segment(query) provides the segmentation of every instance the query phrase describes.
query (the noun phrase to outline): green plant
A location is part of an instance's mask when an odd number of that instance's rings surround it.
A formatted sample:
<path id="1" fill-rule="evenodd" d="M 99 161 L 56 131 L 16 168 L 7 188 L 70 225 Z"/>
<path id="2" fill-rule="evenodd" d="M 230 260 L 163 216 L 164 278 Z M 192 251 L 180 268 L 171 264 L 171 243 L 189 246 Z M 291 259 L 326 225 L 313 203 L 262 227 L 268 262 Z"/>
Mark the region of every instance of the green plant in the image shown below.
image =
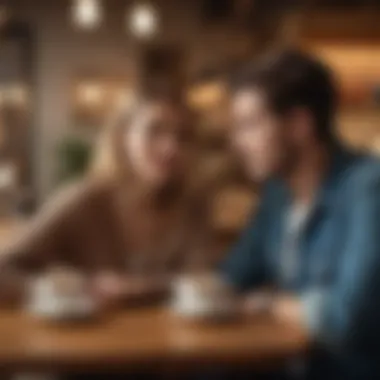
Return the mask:
<path id="1" fill-rule="evenodd" d="M 68 181 L 82 176 L 87 170 L 91 158 L 92 148 L 91 143 L 82 138 L 75 136 L 67 136 L 59 142 L 57 150 L 58 162 L 58 182 Z"/>

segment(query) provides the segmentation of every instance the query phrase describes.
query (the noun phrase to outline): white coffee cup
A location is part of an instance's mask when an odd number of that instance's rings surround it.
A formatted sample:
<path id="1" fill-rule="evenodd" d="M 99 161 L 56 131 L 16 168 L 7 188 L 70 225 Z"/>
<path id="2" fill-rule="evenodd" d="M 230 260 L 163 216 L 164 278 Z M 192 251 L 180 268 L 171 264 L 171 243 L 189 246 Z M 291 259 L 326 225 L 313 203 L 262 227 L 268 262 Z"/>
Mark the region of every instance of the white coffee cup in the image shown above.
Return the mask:
<path id="1" fill-rule="evenodd" d="M 173 282 L 173 294 L 172 307 L 175 313 L 181 316 L 194 319 L 211 319 L 231 316 L 236 311 L 235 300 L 233 294 L 227 285 L 218 277 L 212 274 L 206 274 L 197 276 L 191 275 L 187 275 L 179 277 Z"/>
<path id="2" fill-rule="evenodd" d="M 87 317 L 94 313 L 95 309 L 95 303 L 85 290 L 84 283 L 77 275 L 75 281 L 69 281 L 68 286 L 62 286 L 62 281 L 51 275 L 46 275 L 34 279 L 31 283 L 29 297 L 29 301 L 27 307 L 28 311 L 37 316 L 48 319 L 74 319 Z"/>

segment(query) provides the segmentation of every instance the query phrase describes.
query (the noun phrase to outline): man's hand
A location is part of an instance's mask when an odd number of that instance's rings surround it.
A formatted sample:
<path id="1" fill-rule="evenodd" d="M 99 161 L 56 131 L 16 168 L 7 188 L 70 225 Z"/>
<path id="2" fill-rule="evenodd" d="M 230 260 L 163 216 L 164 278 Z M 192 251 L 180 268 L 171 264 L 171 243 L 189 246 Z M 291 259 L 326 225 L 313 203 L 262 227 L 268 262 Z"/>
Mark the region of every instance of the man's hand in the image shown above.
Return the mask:
<path id="1" fill-rule="evenodd" d="M 243 313 L 255 315 L 256 314 L 267 314 L 273 316 L 275 319 L 298 325 L 303 323 L 303 314 L 301 302 L 297 297 L 287 294 L 277 294 L 271 291 L 262 291 L 260 292 L 256 292 L 249 295 L 244 298 L 242 307 Z"/>
<path id="2" fill-rule="evenodd" d="M 301 301 L 295 296 L 287 294 L 279 294 L 274 297 L 272 305 L 272 313 L 275 318 L 281 321 L 297 325 L 302 325 L 304 320 L 303 315 L 303 311 Z"/>

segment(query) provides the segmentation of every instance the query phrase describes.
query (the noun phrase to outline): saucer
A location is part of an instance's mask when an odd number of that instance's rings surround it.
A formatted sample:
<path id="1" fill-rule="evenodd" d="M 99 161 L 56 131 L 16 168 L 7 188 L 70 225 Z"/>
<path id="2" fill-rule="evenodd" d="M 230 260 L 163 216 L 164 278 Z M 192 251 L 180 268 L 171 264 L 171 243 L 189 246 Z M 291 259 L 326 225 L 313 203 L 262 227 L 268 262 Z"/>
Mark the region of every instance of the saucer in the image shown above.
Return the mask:
<path id="1" fill-rule="evenodd" d="M 172 311 L 177 315 L 183 318 L 195 320 L 225 320 L 230 319 L 236 315 L 237 308 L 234 294 L 229 290 L 227 286 L 216 277 L 211 275 L 200 277 L 184 276 L 177 279 L 173 284 L 173 295 L 171 305 Z"/>
<path id="2" fill-rule="evenodd" d="M 98 312 L 95 301 L 88 297 L 77 297 L 73 298 L 57 297 L 55 298 L 40 300 L 36 300 L 30 303 L 27 308 L 28 312 L 40 319 L 54 321 L 76 321 L 92 319 Z"/>

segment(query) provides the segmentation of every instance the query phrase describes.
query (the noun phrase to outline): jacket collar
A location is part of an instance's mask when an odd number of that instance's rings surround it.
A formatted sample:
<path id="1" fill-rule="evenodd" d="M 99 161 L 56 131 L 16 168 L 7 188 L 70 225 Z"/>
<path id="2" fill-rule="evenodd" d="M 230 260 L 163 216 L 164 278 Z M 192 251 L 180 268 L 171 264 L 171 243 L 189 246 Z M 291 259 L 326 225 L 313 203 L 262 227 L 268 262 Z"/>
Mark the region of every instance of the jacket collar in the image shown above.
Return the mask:
<path id="1" fill-rule="evenodd" d="M 339 186 L 344 177 L 347 170 L 358 157 L 358 155 L 350 151 L 345 147 L 339 144 L 335 144 L 332 149 L 332 154 L 331 159 L 330 166 L 323 181 L 319 190 L 317 193 L 316 204 L 323 208 L 332 206 L 336 201 L 336 192 L 339 188 Z"/>
<path id="2" fill-rule="evenodd" d="M 354 153 L 339 143 L 334 143 L 331 150 L 331 161 L 329 167 L 317 193 L 315 203 L 316 208 L 327 208 L 335 203 L 335 199 L 336 191 L 346 171 L 351 165 L 354 160 L 357 159 L 358 155 Z M 285 203 L 289 203 L 291 200 L 291 195 L 289 189 L 283 180 L 278 179 L 270 182 L 274 182 L 278 191 L 278 199 Z"/>

